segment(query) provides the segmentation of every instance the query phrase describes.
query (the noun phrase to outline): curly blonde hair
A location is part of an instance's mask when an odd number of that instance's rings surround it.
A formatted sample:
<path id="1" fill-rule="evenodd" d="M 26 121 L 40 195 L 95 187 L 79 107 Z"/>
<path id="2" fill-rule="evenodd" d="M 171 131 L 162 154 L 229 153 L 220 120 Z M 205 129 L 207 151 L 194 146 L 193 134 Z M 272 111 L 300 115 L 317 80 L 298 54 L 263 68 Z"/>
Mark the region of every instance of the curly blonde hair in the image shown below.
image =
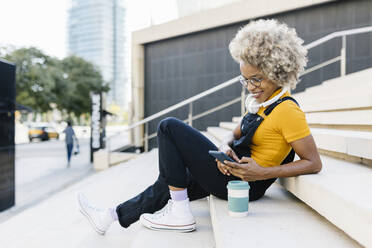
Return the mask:
<path id="1" fill-rule="evenodd" d="M 240 29 L 229 45 L 230 54 L 237 63 L 249 64 L 258 67 L 269 80 L 281 87 L 288 86 L 293 90 L 299 81 L 300 72 L 303 72 L 307 62 L 307 50 L 303 45 L 303 40 L 298 37 L 294 28 L 289 28 L 286 24 L 280 23 L 274 19 L 265 20 L 261 19 L 256 21 L 252 21 Z"/>

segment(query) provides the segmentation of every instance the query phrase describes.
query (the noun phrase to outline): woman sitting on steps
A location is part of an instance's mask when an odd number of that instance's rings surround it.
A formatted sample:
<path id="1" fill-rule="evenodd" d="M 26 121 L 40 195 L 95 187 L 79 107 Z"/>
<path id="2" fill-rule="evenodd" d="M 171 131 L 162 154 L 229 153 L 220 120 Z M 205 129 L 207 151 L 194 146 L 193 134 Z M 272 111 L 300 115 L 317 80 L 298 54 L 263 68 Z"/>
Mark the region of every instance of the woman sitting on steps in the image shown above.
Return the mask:
<path id="1" fill-rule="evenodd" d="M 259 20 L 251 22 L 239 30 L 229 46 L 230 52 L 235 61 L 239 63 L 241 72 L 240 83 L 250 91 L 246 101 L 247 112 L 240 123 L 218 148 L 197 130 L 175 118 L 166 118 L 159 123 L 157 132 L 159 157 L 159 178 L 140 194 L 112 209 L 98 209 L 92 206 L 82 193 L 78 195 L 78 201 L 81 211 L 88 219 L 95 230 L 100 234 L 104 234 L 116 219 L 125 229 L 138 220 L 146 227 L 156 230 L 168 230 L 186 232 L 195 230 L 196 224 L 189 206 L 189 201 L 200 199 L 211 194 L 222 199 L 227 199 L 227 183 L 231 180 L 241 180 L 248 181 L 250 185 L 249 200 L 253 201 L 262 197 L 269 186 L 279 177 L 289 177 L 320 172 L 322 164 L 304 114 L 294 99 L 290 97 L 289 88 L 295 88 L 299 75 L 303 71 L 307 61 L 306 57 L 307 51 L 302 45 L 303 40 L 298 37 L 295 30 L 274 20 Z M 208 154 L 208 150 L 221 150 L 237 161 L 221 163 Z M 299 156 L 300 160 L 293 162 L 294 151 Z"/>

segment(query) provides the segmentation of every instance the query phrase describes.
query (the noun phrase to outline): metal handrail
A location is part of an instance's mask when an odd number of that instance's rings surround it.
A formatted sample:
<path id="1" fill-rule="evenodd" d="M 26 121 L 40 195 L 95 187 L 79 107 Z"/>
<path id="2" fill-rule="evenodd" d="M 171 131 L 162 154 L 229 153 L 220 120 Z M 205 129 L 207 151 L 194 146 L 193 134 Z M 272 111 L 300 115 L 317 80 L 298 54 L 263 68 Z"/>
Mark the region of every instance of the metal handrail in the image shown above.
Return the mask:
<path id="1" fill-rule="evenodd" d="M 365 27 L 359 28 L 346 30 L 334 32 L 321 38 L 310 43 L 304 46 L 308 49 L 308 50 L 319 45 L 328 41 L 334 38 L 340 37 L 343 36 L 347 36 L 362 33 L 372 32 L 372 26 L 367 26 L 369 27 Z"/>
<path id="2" fill-rule="evenodd" d="M 142 120 L 135 123 L 126 128 L 123 132 L 126 132 L 140 125 L 145 124 L 145 137 L 140 140 L 145 142 L 145 150 L 147 151 L 148 144 L 148 140 L 156 136 L 156 132 L 148 136 L 148 122 L 168 113 L 179 108 L 189 104 L 190 107 L 188 119 L 183 121 L 188 121 L 190 125 L 196 117 L 192 117 L 192 103 L 217 91 L 227 87 L 237 82 L 239 77 L 235 77 L 210 89 L 207 90 L 200 93 L 181 102 L 167 108 Z M 340 70 L 342 76 L 346 75 L 346 36 L 358 34 L 363 33 L 372 32 L 372 25 L 367 27 L 359 28 L 340 31 L 334 32 L 310 43 L 304 46 L 305 48 L 309 50 L 326 42 L 335 38 L 342 37 L 342 42 L 341 55 L 310 68 L 304 71 L 301 75 L 302 76 L 336 62 L 341 61 L 341 66 Z M 198 115 L 198 118 L 207 115 L 203 113 L 210 114 L 222 108 L 217 107 Z M 241 103 L 242 113 L 243 113 L 245 93 L 245 89 L 243 87 L 241 95 Z M 230 102 L 234 101 L 235 104 L 235 99 Z M 228 106 L 232 104 L 228 104 Z"/>
<path id="3" fill-rule="evenodd" d="M 172 111 L 191 103 L 215 92 L 219 90 L 227 87 L 237 82 L 239 77 L 235 77 L 235 78 L 229 80 L 225 82 L 207 90 L 200 93 L 183 101 L 165 109 L 142 120 L 135 123 L 129 126 L 125 131 L 129 130 L 140 125 L 155 119 Z"/>
<path id="4" fill-rule="evenodd" d="M 239 97 L 227 102 L 222 104 L 218 106 L 208 110 L 204 112 L 194 116 L 192 116 L 192 121 L 200 118 L 205 116 L 209 114 L 217 111 L 231 105 L 236 103 L 240 101 L 241 101 L 241 97 Z M 150 139 L 156 137 L 156 132 L 153 133 L 147 136 L 147 138 Z M 182 121 L 191 123 L 190 122 L 189 118 L 188 118 L 184 120 Z M 144 138 L 140 141 L 142 141 L 146 138 Z"/>

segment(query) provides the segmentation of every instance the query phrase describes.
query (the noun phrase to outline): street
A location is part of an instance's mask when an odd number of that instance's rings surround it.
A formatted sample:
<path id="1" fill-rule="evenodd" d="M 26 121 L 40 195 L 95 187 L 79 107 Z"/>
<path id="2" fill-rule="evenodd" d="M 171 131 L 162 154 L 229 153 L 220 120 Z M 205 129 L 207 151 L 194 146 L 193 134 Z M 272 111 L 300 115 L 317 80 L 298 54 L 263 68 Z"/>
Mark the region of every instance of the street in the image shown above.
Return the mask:
<path id="1" fill-rule="evenodd" d="M 16 183 L 16 205 L 10 209 L 0 213 L 0 223 L 5 221 L 16 214 L 29 207 L 47 198 L 53 194 L 89 175 L 95 173 L 89 160 L 89 139 L 79 139 L 80 151 L 78 155 L 72 156 L 71 163 L 71 167 L 67 169 L 67 154 L 64 140 L 53 140 L 41 142 L 36 142 L 16 145 L 16 157 L 15 161 Z"/>

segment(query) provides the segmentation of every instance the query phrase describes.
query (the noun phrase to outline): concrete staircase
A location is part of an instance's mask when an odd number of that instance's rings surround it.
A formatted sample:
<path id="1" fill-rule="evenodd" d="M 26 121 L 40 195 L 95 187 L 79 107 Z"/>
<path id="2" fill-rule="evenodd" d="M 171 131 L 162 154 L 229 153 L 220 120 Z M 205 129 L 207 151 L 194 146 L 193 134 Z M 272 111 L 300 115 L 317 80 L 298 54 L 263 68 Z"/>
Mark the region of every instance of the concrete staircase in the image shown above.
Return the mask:
<path id="1" fill-rule="evenodd" d="M 361 245 L 367 247 L 372 247 L 372 194 L 370 190 L 372 186 L 372 169 L 370 168 L 372 156 L 372 90 L 372 69 L 362 71 L 327 81 L 321 85 L 308 89 L 304 92 L 293 95 L 299 102 L 305 113 L 315 140 L 322 156 L 323 169 L 319 174 L 280 179 L 279 183 L 282 187 L 302 201 L 300 209 L 313 214 L 318 213 L 326 219 L 318 219 L 317 224 L 322 226 L 331 225 L 330 234 L 325 236 L 339 235 L 346 239 L 349 237 L 357 242 L 349 245 Z M 305 242 L 305 238 L 296 233 L 299 229 L 310 223 L 304 216 L 293 216 L 289 214 L 280 221 L 276 222 L 274 215 L 268 218 L 270 211 L 263 220 L 253 222 L 256 205 L 265 204 L 264 201 L 252 202 L 251 216 L 243 220 L 235 220 L 228 217 L 224 211 L 219 200 L 210 201 L 212 219 L 217 247 L 229 247 L 247 242 L 252 242 L 260 247 L 278 244 L 275 240 L 268 240 L 267 236 L 283 238 L 280 243 L 295 247 L 294 243 L 297 238 L 310 247 L 314 245 L 310 240 Z M 232 122 L 221 122 L 219 127 L 209 127 L 205 135 L 218 144 L 228 132 L 231 132 L 239 123 L 242 117 L 234 117 Z M 328 239 L 319 238 L 323 243 L 317 246 L 324 247 L 347 247 L 346 243 L 342 245 Z M 297 199 L 283 198 L 288 204 L 281 209 L 288 210 L 300 204 Z M 271 211 L 280 211 L 280 201 L 276 200 L 270 206 Z M 271 227 L 260 231 L 257 222 L 263 222 L 270 220 L 266 225 Z M 319 228 L 308 227 L 313 235 Z M 246 230 L 250 230 L 254 235 L 244 235 Z M 292 223 L 297 223 L 291 232 L 289 227 Z M 264 231 L 268 232 L 273 231 L 272 235 L 267 235 Z M 260 211 L 265 209 L 264 205 L 259 207 Z M 283 228 L 288 231 L 281 235 Z M 331 243 L 326 245 L 327 240 Z M 293 233 L 287 237 L 285 235 Z"/>
<path id="2" fill-rule="evenodd" d="M 280 244 L 290 247 L 359 247 L 358 243 L 351 239 L 357 237 L 359 241 L 370 242 L 372 224 L 371 219 L 372 210 L 369 190 L 372 185 L 372 170 L 364 166 L 322 155 L 323 169 L 320 174 L 281 179 L 270 188 L 264 198 L 256 202 L 250 202 L 250 215 L 243 219 L 235 219 L 228 216 L 225 202 L 211 196 L 210 206 L 213 226 L 217 247 L 231 247 L 238 244 L 247 242 L 252 243 L 257 247 L 267 247 Z M 226 133 L 232 131 L 222 127 L 233 126 L 221 123 L 220 127 L 208 128 L 207 137 L 220 140 Z M 372 246 L 367 242 L 366 247 Z M 290 195 L 286 191 L 290 192 L 294 195 Z"/>

